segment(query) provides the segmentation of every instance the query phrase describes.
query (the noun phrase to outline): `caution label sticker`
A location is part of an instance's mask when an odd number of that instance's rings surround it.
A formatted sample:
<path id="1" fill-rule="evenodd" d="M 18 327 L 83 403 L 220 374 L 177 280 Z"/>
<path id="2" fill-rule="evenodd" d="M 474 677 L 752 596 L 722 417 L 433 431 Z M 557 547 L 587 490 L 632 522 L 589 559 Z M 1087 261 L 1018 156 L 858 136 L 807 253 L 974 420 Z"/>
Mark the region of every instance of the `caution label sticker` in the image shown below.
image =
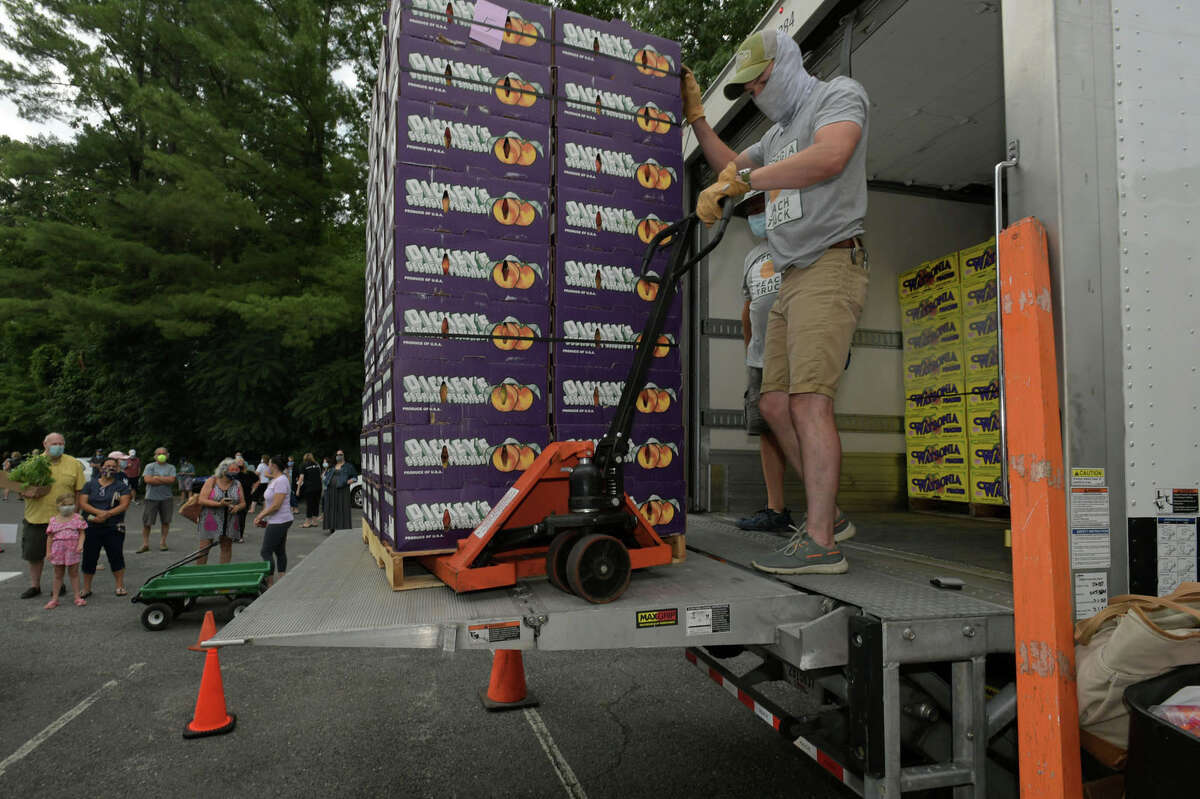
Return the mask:
<path id="1" fill-rule="evenodd" d="M 666 608 L 664 609 L 640 610 L 636 612 L 636 627 L 640 629 L 654 627 L 674 626 L 678 624 L 678 608 Z"/>
<path id="2" fill-rule="evenodd" d="M 489 643 L 498 643 L 520 639 L 520 620 L 499 622 L 468 626 L 468 634 L 474 640 Z"/>
<path id="3" fill-rule="evenodd" d="M 686 607 L 686 632 L 687 636 L 700 635 L 708 635 L 730 631 L 730 606 L 726 604 L 715 605 L 696 606 Z"/>

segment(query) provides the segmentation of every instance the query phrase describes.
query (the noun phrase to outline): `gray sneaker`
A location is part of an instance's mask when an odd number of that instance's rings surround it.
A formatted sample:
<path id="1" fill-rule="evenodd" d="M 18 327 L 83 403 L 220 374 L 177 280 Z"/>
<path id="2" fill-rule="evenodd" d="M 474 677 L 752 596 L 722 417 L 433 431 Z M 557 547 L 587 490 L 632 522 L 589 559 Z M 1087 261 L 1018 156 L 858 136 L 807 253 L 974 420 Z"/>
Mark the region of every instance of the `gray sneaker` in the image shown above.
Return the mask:
<path id="1" fill-rule="evenodd" d="M 851 539 L 855 536 L 857 531 L 855 525 L 840 511 L 835 519 L 834 524 L 834 541 L 841 542 Z M 801 514 L 797 523 L 791 526 L 791 530 L 796 533 L 807 534 L 807 512 Z"/>
<path id="2" fill-rule="evenodd" d="M 752 561 L 752 566 L 761 571 L 774 574 L 792 575 L 799 574 L 840 574 L 848 571 L 848 564 L 845 557 L 837 546 L 826 548 L 820 546 L 804 533 L 796 533 L 783 547 L 775 552 Z"/>

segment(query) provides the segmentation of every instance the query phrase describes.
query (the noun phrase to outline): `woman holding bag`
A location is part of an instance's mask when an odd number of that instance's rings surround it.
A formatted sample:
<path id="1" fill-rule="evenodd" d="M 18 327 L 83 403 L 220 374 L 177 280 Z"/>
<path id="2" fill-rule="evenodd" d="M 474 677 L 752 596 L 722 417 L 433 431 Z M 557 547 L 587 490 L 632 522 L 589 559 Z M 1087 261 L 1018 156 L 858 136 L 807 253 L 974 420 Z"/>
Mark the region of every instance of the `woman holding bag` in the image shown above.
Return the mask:
<path id="1" fill-rule="evenodd" d="M 198 524 L 199 537 L 203 540 L 220 546 L 219 563 L 223 564 L 231 562 L 233 537 L 241 535 L 240 511 L 247 507 L 245 495 L 237 478 L 241 468 L 236 460 L 228 458 L 219 463 L 215 474 L 206 480 L 198 495 L 198 503 L 201 507 Z M 207 564 L 208 550 L 197 558 L 196 564 Z"/>

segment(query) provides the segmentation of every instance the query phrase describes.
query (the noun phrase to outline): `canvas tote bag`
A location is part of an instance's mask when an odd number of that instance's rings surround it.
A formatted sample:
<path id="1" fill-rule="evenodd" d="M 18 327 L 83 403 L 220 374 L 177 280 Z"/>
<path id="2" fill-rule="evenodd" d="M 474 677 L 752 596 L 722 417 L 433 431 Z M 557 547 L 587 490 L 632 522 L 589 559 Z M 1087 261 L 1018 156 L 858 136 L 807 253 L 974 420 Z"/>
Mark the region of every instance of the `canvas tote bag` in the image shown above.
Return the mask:
<path id="1" fill-rule="evenodd" d="M 1128 745 L 1129 713 L 1123 702 L 1123 693 L 1128 686 L 1157 676 L 1179 666 L 1200 663 L 1200 582 L 1186 582 L 1166 596 L 1122 595 L 1111 598 L 1109 606 L 1094 616 L 1078 623 L 1075 630 L 1078 698 L 1082 745 L 1095 757 L 1114 769 L 1123 766 Z"/>

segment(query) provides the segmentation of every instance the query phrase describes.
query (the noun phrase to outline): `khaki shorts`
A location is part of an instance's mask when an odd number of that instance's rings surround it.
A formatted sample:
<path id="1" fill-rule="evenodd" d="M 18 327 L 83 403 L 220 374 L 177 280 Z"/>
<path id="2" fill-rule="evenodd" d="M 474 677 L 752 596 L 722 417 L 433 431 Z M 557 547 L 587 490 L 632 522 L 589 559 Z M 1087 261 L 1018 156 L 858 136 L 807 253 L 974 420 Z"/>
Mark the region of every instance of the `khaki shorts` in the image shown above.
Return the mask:
<path id="1" fill-rule="evenodd" d="M 770 313 L 766 332 L 762 392 L 784 391 L 790 394 L 818 393 L 833 398 L 846 365 L 852 337 L 866 300 L 868 277 L 863 248 L 834 248 L 827 251 L 808 268 L 790 268 L 784 272 L 776 301 Z"/>

